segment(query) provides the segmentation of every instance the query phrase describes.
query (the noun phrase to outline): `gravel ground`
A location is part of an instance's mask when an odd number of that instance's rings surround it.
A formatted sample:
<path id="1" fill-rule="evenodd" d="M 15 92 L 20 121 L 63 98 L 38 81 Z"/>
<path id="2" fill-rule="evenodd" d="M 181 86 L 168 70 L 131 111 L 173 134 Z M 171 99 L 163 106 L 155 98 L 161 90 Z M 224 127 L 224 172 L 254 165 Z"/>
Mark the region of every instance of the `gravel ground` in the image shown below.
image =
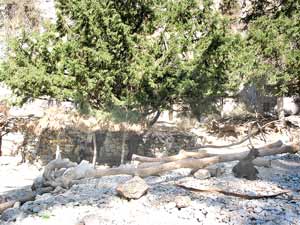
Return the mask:
<path id="1" fill-rule="evenodd" d="M 259 179 L 255 181 L 233 178 L 231 169 L 235 162 L 221 164 L 225 169 L 225 173 L 221 177 L 202 180 L 187 176 L 189 169 L 181 169 L 155 177 L 153 176 L 144 179 L 150 187 L 146 195 L 137 200 L 128 200 L 120 198 L 115 191 L 117 185 L 130 179 L 130 176 L 111 176 L 98 179 L 83 180 L 81 184 L 74 185 L 68 190 L 62 190 L 58 193 L 47 193 L 37 197 L 35 201 L 28 202 L 19 207 L 7 210 L 1 215 L 0 225 L 22 225 L 43 224 L 77 225 L 80 220 L 84 220 L 86 225 L 103 224 L 119 224 L 147 225 L 158 224 L 187 224 L 191 225 L 196 224 L 212 225 L 229 224 L 278 224 L 283 225 L 300 224 L 300 193 L 296 190 L 300 190 L 300 166 L 290 169 L 278 167 L 272 168 L 259 168 Z M 0 195 L 23 195 L 36 176 L 41 173 L 36 167 L 24 164 L 18 166 L 13 158 L 2 158 L 0 160 L 0 174 L 1 178 L 0 189 Z M 274 198 L 250 200 L 225 195 L 217 193 L 191 192 L 176 186 L 175 182 L 184 182 L 193 187 L 202 186 L 208 186 L 246 194 L 272 194 L 284 189 L 290 189 L 292 193 Z M 285 162 L 300 165 L 300 155 L 283 154 L 278 156 L 271 156 Z M 189 196 L 191 202 L 187 208 L 177 209 L 174 199 L 178 196 Z"/>

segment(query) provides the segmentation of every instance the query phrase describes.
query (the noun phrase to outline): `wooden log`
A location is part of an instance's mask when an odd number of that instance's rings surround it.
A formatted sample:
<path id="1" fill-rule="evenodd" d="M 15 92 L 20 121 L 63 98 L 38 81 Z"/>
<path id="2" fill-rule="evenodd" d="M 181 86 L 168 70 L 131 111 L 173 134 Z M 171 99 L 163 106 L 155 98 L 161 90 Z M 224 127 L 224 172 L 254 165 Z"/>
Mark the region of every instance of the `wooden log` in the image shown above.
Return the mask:
<path id="1" fill-rule="evenodd" d="M 181 150 L 177 155 L 169 156 L 168 157 L 156 158 L 141 156 L 134 154 L 132 156 L 132 160 L 134 160 L 142 162 L 168 162 L 180 160 L 188 158 L 204 158 L 209 156 L 209 155 L 206 151 L 196 152 L 190 152 L 183 150 Z"/>
<path id="2" fill-rule="evenodd" d="M 272 160 L 263 158 L 264 157 L 259 157 L 255 159 L 251 162 L 256 166 L 261 167 L 266 167 L 270 168 L 272 163 Z M 141 163 L 136 166 L 138 168 L 145 168 L 150 167 L 157 166 L 164 163 L 163 161 L 161 162 L 147 162 Z"/>
<path id="3" fill-rule="evenodd" d="M 20 202 L 22 204 L 28 201 L 33 201 L 35 199 L 36 195 L 36 194 L 32 192 L 27 195 L 17 199 L 8 201 L 0 204 L 0 213 L 4 212 L 7 209 L 13 207 L 16 202 Z"/>
<path id="4" fill-rule="evenodd" d="M 56 169 L 67 168 L 73 167 L 77 165 L 78 164 L 70 161 L 71 160 L 65 159 L 55 159 L 48 163 L 44 170 L 43 177 L 47 180 L 53 180 L 54 178 L 54 174 L 51 173 Z"/>
<path id="5" fill-rule="evenodd" d="M 156 175 L 160 173 L 176 169 L 183 168 L 201 169 L 214 164 L 221 162 L 225 162 L 244 159 L 248 154 L 249 150 L 241 152 L 224 154 L 216 153 L 212 153 L 204 150 L 200 152 L 187 152 L 183 151 L 178 155 L 164 158 L 159 161 L 155 161 L 153 158 L 145 157 L 147 158 L 140 157 L 139 159 L 145 160 L 144 159 L 148 160 L 148 166 L 132 167 L 122 167 L 103 169 L 89 169 L 82 172 L 78 165 L 73 169 L 68 171 L 71 173 L 67 176 L 63 176 L 53 180 L 52 186 L 57 186 L 68 187 L 73 181 L 84 178 L 94 178 L 105 176 L 127 174 L 125 175 L 130 175 L 144 177 L 152 175 Z M 277 142 L 258 148 L 259 156 L 264 156 L 285 153 L 295 153 L 300 151 L 300 144 L 282 145 L 282 142 Z M 67 161 L 66 166 L 71 166 L 70 161 Z M 62 166 L 62 162 L 58 162 L 60 163 L 55 163 L 59 166 Z M 173 160 L 175 161 L 165 162 L 164 160 Z M 54 162 L 50 168 L 53 169 Z M 84 177 L 82 175 L 84 172 Z"/>
<path id="6" fill-rule="evenodd" d="M 244 151 L 237 153 L 214 153 L 203 149 L 198 152 L 190 152 L 182 150 L 176 155 L 172 156 L 164 157 L 160 158 L 156 158 L 141 156 L 134 154 L 132 157 L 133 160 L 146 163 L 161 162 L 168 162 L 175 161 L 188 158 L 202 158 L 214 156 L 224 155 L 228 155 L 229 158 L 233 158 L 236 154 L 239 160 L 241 156 L 246 156 L 249 152 L 249 150 Z M 282 140 L 281 142 L 280 140 L 273 143 L 266 145 L 257 149 L 260 151 L 265 152 L 266 149 L 268 151 L 275 148 L 277 148 L 283 145 Z M 147 165 L 143 163 L 143 167 L 147 167 Z M 263 153 L 260 153 L 260 156 L 263 156 Z M 220 150 L 217 151 L 220 152 Z M 148 165 L 151 166 L 151 164 Z M 277 154 L 279 153 L 274 153 Z"/>
<path id="7" fill-rule="evenodd" d="M 88 177 L 99 177 L 113 175 L 125 174 L 130 175 L 144 177 L 152 175 L 156 175 L 162 172 L 168 171 L 181 168 L 188 168 L 199 169 L 219 162 L 220 161 L 219 157 L 210 157 L 199 159 L 190 158 L 186 159 L 179 160 L 172 162 L 163 163 L 156 166 L 149 167 L 143 168 L 114 168 L 95 170 L 90 173 Z"/>
<path id="8" fill-rule="evenodd" d="M 204 168 L 207 166 L 221 162 L 225 162 L 243 159 L 247 155 L 249 151 L 245 151 L 243 152 L 227 154 L 208 154 L 209 157 L 201 158 L 200 159 L 196 158 L 187 158 L 174 161 L 170 162 L 162 163 L 157 165 L 153 165 L 149 167 L 141 168 L 112 168 L 106 169 L 94 170 L 90 173 L 89 173 L 88 177 L 99 177 L 113 175 L 123 174 L 140 176 L 142 177 L 159 174 L 159 173 L 176 169 L 182 168 L 186 168 L 199 169 Z M 268 145 L 264 147 L 259 148 L 259 155 L 264 156 L 285 153 L 295 153 L 300 151 L 300 147 L 299 144 L 285 145 L 278 147 L 272 147 L 274 146 L 278 146 L 278 142 L 274 144 Z M 271 146 L 272 148 L 268 148 Z"/>

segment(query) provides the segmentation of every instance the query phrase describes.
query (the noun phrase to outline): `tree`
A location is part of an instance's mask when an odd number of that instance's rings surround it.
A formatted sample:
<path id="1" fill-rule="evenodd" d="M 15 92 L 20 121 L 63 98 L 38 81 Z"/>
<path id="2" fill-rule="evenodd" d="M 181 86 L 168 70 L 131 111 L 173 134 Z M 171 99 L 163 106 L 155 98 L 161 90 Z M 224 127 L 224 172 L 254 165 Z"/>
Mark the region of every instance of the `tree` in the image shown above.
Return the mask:
<path id="1" fill-rule="evenodd" d="M 298 95 L 300 91 L 300 43 L 300 25 L 299 21 L 300 15 L 300 5 L 299 1 L 289 1 L 275 2 L 273 6 L 268 5 L 267 1 L 256 2 L 255 6 L 261 10 L 252 13 L 247 17 L 248 27 L 249 27 L 244 52 L 248 60 L 244 60 L 245 64 L 241 68 L 245 69 L 246 78 L 248 82 L 254 83 L 264 93 L 278 96 L 278 106 L 283 107 L 282 97 L 287 96 Z M 284 116 L 282 108 L 279 112 L 280 117 Z M 259 8 L 257 4 L 261 5 Z"/>
<path id="2" fill-rule="evenodd" d="M 298 7 L 292 16 L 288 16 L 283 13 L 279 13 L 271 17 L 267 16 L 263 16 L 251 23 L 249 31 L 248 42 L 251 49 L 255 54 L 257 58 L 253 67 L 255 70 L 257 80 L 267 84 L 265 87 L 275 94 L 280 96 L 286 94 L 291 95 L 299 93 L 300 76 L 299 75 L 300 65 L 299 61 L 300 53 L 300 33 L 299 35 L 300 27 L 299 20 L 300 16 L 299 12 L 300 6 Z"/>
<path id="3" fill-rule="evenodd" d="M 56 0 L 58 19 L 56 24 L 47 26 L 45 32 L 28 34 L 24 33 L 12 42 L 11 48 L 0 77 L 24 102 L 31 98 L 36 98 L 42 96 L 48 96 L 61 100 L 68 100 L 75 101 L 82 107 L 87 105 L 97 109 L 102 108 L 108 109 L 117 106 L 122 109 L 131 112 L 136 112 L 144 117 L 154 112 L 170 108 L 173 103 L 187 103 L 192 105 L 199 100 L 217 95 L 225 95 L 228 91 L 228 83 L 233 87 L 230 77 L 234 69 L 235 45 L 239 43 L 238 35 L 231 35 L 225 18 L 212 8 L 212 1 L 204 1 L 203 5 L 196 1 L 169 1 L 153 0 L 149 1 L 133 0 L 129 1 L 61 0 Z"/>

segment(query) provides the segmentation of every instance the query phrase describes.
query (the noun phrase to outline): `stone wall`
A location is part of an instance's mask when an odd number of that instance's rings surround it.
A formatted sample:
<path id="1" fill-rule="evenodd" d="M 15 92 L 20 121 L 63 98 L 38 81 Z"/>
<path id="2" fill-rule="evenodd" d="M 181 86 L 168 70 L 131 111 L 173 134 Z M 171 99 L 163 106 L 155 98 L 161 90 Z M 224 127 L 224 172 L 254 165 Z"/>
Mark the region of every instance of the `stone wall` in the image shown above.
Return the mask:
<path id="1" fill-rule="evenodd" d="M 93 157 L 93 133 L 87 133 L 72 129 L 67 129 L 64 131 L 59 133 L 55 131 L 46 130 L 38 137 L 31 136 L 25 137 L 26 141 L 22 151 L 25 158 L 30 161 L 39 160 L 44 164 L 55 158 L 56 149 L 57 149 L 58 144 L 63 158 L 68 158 L 73 161 L 78 162 L 84 159 L 91 162 Z M 125 149 L 125 160 L 130 160 L 133 153 L 147 156 L 159 156 L 176 154 L 181 149 L 195 146 L 197 143 L 197 137 L 191 134 L 182 132 L 171 132 L 158 131 L 154 132 L 149 132 L 144 135 L 141 135 L 134 132 L 126 132 Z M 97 163 L 102 164 L 117 165 L 120 163 L 121 155 L 123 132 L 118 131 L 114 132 L 104 131 L 96 131 L 97 154 Z"/>

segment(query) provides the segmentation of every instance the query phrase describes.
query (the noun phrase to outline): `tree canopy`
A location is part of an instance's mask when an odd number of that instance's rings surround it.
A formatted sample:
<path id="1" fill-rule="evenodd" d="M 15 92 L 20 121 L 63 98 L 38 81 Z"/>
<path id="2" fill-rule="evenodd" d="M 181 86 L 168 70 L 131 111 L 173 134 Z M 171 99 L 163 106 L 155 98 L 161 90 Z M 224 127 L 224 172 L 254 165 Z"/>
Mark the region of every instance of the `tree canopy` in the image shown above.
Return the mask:
<path id="1" fill-rule="evenodd" d="M 268 87 L 271 92 L 279 95 L 296 93 L 299 89 L 299 39 L 299 1 L 284 1 L 270 12 L 253 0 L 253 9 L 246 18 L 237 18 L 246 24 L 246 35 L 242 36 L 239 32 L 235 32 L 231 29 L 233 13 L 232 7 L 236 7 L 236 1 L 224 1 L 220 10 L 216 10 L 214 1 L 178 0 L 139 0 L 121 1 L 105 0 L 101 1 L 91 0 L 56 0 L 57 23 L 45 25 L 45 31 L 40 33 L 23 33 L 12 41 L 7 58 L 3 64 L 0 74 L 0 80 L 5 82 L 24 101 L 42 96 L 48 96 L 61 100 L 69 100 L 98 109 L 102 108 L 106 109 L 116 105 L 146 115 L 152 112 L 170 108 L 174 103 L 188 104 L 195 113 L 208 109 L 216 97 L 232 95 L 242 83 L 251 83 L 262 84 L 263 88 Z"/>
<path id="2" fill-rule="evenodd" d="M 248 19 L 248 31 L 246 39 L 246 45 L 245 49 L 247 57 L 246 66 L 248 70 L 244 72 L 248 80 L 252 82 L 259 88 L 267 93 L 278 96 L 291 95 L 299 95 L 300 91 L 300 43 L 300 2 L 288 0 L 286 1 L 274 1 L 272 6 L 266 1 L 257 1 L 253 8 L 257 10 L 249 14 Z"/>

